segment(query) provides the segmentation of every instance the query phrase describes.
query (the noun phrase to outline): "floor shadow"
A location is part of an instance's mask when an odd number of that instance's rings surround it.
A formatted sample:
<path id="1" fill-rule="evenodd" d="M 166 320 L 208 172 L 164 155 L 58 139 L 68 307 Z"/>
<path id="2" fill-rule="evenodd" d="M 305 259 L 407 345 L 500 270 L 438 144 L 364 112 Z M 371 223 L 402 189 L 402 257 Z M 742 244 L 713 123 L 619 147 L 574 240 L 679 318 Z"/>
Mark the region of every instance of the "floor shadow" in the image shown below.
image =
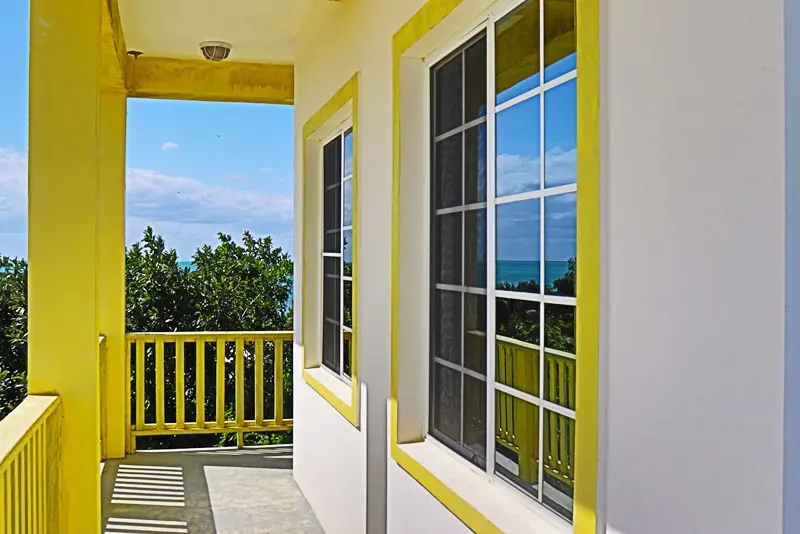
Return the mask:
<path id="1" fill-rule="evenodd" d="M 110 534 L 140 534 L 144 532 L 169 532 L 178 534 L 289 533 L 318 534 L 322 531 L 310 508 L 292 479 L 292 446 L 276 446 L 263 448 L 229 449 L 206 449 L 139 452 L 124 459 L 106 461 L 102 474 L 103 508 L 103 532 Z"/>

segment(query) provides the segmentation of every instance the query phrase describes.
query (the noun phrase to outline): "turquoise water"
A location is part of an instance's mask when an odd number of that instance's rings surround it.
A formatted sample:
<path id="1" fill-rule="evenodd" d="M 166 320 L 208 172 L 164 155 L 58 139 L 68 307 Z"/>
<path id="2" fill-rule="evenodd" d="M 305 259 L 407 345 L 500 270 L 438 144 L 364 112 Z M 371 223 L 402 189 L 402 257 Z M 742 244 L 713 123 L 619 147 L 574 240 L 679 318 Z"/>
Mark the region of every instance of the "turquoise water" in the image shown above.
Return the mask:
<path id="1" fill-rule="evenodd" d="M 540 262 L 536 261 L 499 261 L 497 264 L 497 270 L 496 274 L 498 283 L 506 282 L 514 285 L 533 280 L 538 282 L 540 279 Z M 545 263 L 545 285 L 552 285 L 555 280 L 563 277 L 568 271 L 568 261 L 551 261 Z"/>

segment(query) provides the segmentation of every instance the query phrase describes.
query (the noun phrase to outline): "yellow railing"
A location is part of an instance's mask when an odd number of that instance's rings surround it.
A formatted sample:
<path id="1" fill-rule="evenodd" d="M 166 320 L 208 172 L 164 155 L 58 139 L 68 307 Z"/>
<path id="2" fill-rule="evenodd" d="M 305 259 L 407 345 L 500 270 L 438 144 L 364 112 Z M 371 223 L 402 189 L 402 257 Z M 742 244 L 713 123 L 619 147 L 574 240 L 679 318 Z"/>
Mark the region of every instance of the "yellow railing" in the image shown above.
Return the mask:
<path id="1" fill-rule="evenodd" d="M 0 532 L 7 533 L 47 534 L 59 532 L 60 468 L 60 400 L 56 396 L 28 396 L 27 398 L 0 423 Z"/>
<path id="2" fill-rule="evenodd" d="M 496 441 L 517 454 L 519 459 L 519 477 L 528 482 L 535 482 L 538 476 L 539 424 L 539 407 L 502 392 L 498 392 L 496 403 Z M 539 398 L 540 381 L 539 358 L 540 351 L 538 346 L 497 335 L 496 354 L 496 381 Z M 574 481 L 575 420 L 554 411 L 545 410 L 543 455 L 544 459 L 544 471 L 562 482 L 572 486 Z M 544 400 L 571 410 L 575 410 L 576 382 L 576 361 L 574 355 L 550 349 L 545 349 L 545 361 Z"/>
<path id="3" fill-rule="evenodd" d="M 291 365 L 284 365 L 284 347 L 291 346 L 292 332 L 179 332 L 175 333 L 133 333 L 127 335 L 128 402 L 130 429 L 127 446 L 128 452 L 135 452 L 136 436 L 170 435 L 208 433 L 236 433 L 240 446 L 244 432 L 279 431 L 292 429 L 293 420 L 284 416 L 284 374 L 291 376 Z M 226 384 L 230 375 L 234 375 L 234 411 L 226 413 Z M 195 421 L 186 421 L 187 378 L 195 382 L 190 385 L 194 404 Z M 265 413 L 265 378 L 273 377 L 272 413 Z M 167 411 L 166 387 L 168 378 L 174 386 L 174 407 Z M 254 393 L 246 404 L 245 383 L 252 379 Z M 207 395 L 208 375 L 213 376 L 214 395 Z M 206 407 L 213 398 L 215 411 L 211 418 L 207 418 Z M 194 361 L 194 373 L 187 373 L 187 356 Z M 146 387 L 148 375 L 152 386 L 149 391 Z M 246 374 L 246 367 L 253 369 Z M 253 417 L 246 417 L 248 411 Z"/>

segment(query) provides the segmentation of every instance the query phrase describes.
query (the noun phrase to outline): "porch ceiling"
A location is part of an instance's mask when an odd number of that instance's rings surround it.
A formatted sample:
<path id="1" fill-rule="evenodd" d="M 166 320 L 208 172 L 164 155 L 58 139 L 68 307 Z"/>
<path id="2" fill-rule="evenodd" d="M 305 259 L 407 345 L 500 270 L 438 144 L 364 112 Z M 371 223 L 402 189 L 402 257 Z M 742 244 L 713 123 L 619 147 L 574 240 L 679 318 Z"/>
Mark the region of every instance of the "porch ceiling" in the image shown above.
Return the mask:
<path id="1" fill-rule="evenodd" d="M 141 51 L 145 56 L 175 58 L 202 59 L 199 44 L 204 41 L 224 41 L 233 45 L 229 61 L 242 62 L 293 63 L 293 39 L 309 6 L 315 0 L 168 0 L 118 0 L 126 47 L 130 51 Z"/>

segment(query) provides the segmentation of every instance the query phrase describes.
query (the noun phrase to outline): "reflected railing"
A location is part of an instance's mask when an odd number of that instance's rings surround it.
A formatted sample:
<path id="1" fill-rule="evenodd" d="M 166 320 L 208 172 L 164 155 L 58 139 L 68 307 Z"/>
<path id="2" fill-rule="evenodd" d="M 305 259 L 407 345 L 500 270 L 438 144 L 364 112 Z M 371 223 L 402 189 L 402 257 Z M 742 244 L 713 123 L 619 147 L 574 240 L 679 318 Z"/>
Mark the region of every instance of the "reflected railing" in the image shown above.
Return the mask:
<path id="1" fill-rule="evenodd" d="M 550 407 L 563 407 L 574 412 L 576 393 L 576 360 L 574 355 L 561 351 L 545 348 L 544 381 L 540 382 L 539 346 L 498 335 L 496 345 L 496 381 L 538 399 L 544 399 Z M 519 477 L 526 482 L 534 482 L 538 479 L 539 431 L 539 406 L 504 392 L 498 391 L 496 402 L 496 440 L 498 444 L 518 454 Z M 575 419 L 552 410 L 545 409 L 543 422 L 545 439 L 543 444 L 544 472 L 570 486 L 574 484 Z M 544 397 L 540 396 L 540 383 L 544 385 Z"/>
<path id="2" fill-rule="evenodd" d="M 128 452 L 136 452 L 136 437 L 145 436 L 219 433 L 236 433 L 239 446 L 243 446 L 243 433 L 255 432 L 286 431 L 292 428 L 293 420 L 284 416 L 291 407 L 285 405 L 284 384 L 291 384 L 292 331 L 274 332 L 203 332 L 131 333 L 126 336 L 128 380 L 127 401 L 129 428 L 126 447 Z"/>

